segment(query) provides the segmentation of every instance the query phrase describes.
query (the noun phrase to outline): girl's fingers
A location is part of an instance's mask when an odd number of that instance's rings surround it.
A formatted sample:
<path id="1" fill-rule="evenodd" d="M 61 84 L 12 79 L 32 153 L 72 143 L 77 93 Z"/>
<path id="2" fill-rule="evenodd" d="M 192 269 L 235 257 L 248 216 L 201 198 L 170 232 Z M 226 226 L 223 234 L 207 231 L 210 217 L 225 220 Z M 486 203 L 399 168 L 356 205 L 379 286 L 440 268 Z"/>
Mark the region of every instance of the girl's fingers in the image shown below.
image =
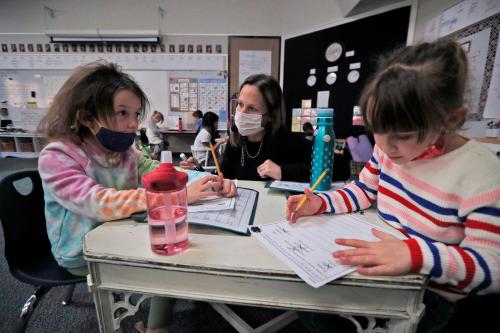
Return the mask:
<path id="1" fill-rule="evenodd" d="M 335 240 L 335 241 L 337 244 L 351 247 L 360 248 L 365 248 L 370 247 L 373 242 L 364 241 L 360 240 L 352 239 L 339 239 L 341 238 Z"/>
<path id="2" fill-rule="evenodd" d="M 381 240 L 397 240 L 398 238 L 392 235 L 381 231 L 376 229 L 372 229 L 372 234 L 376 237 Z"/>

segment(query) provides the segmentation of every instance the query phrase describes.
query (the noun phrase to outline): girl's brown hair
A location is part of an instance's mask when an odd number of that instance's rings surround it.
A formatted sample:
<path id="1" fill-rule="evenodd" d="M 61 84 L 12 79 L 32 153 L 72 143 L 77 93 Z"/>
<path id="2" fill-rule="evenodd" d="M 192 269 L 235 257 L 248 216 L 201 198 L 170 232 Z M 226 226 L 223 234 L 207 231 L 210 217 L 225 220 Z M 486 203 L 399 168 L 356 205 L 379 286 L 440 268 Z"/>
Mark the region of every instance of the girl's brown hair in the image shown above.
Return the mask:
<path id="1" fill-rule="evenodd" d="M 127 74 L 122 72 L 116 64 L 103 62 L 93 62 L 76 68 L 55 96 L 49 110 L 39 124 L 38 130 L 51 140 L 60 139 L 67 139 L 77 143 L 92 134 L 86 126 L 82 126 L 77 118 L 78 111 L 82 111 L 87 119 L 105 119 L 109 121 L 114 121 L 113 99 L 116 93 L 121 90 L 129 90 L 140 99 L 141 105 L 139 120 L 142 120 L 149 103 L 147 97 L 137 83 Z"/>
<path id="2" fill-rule="evenodd" d="M 266 133 L 269 133 L 274 136 L 279 130 L 285 127 L 285 122 L 286 112 L 283 94 L 279 83 L 271 76 L 263 74 L 258 74 L 247 77 L 240 87 L 240 91 L 246 85 L 254 86 L 258 89 L 262 96 L 268 112 L 263 116 L 263 120 L 267 118 L 267 120 L 264 126 Z M 231 130 L 230 141 L 231 145 L 236 146 L 241 146 L 243 142 L 242 138 L 238 132 L 236 126 L 233 125 Z"/>
<path id="3" fill-rule="evenodd" d="M 390 55 L 379 62 L 379 68 L 361 94 L 360 103 L 365 124 L 368 129 L 375 133 L 407 132 L 416 131 L 420 142 L 431 130 L 438 130 L 443 126 L 448 130 L 454 130 L 458 128 L 448 128 L 447 121 L 450 114 L 463 105 L 468 71 L 467 57 L 461 46 L 451 39 L 440 39 L 434 42 L 405 47 L 395 51 Z M 457 125 L 462 125 L 463 121 Z"/>

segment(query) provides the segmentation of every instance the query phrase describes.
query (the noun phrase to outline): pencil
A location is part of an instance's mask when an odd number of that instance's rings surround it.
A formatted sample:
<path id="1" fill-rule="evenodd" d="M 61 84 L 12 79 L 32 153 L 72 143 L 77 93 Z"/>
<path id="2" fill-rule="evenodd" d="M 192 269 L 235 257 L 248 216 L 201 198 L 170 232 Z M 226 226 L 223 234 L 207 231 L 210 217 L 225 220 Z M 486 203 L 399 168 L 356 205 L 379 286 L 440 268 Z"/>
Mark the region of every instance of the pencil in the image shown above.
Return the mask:
<path id="1" fill-rule="evenodd" d="M 318 185 L 326 175 L 327 174 L 327 170 L 325 169 L 310 189 L 311 192 L 313 192 Z M 303 196 L 294 210 L 293 213 L 296 213 L 303 205 L 307 200 L 307 198 L 305 194 Z"/>
<path id="2" fill-rule="evenodd" d="M 219 175 L 220 177 L 221 173 L 217 157 L 213 146 L 211 142 L 209 143 L 212 156 L 213 157 L 217 172 L 218 176 Z"/>

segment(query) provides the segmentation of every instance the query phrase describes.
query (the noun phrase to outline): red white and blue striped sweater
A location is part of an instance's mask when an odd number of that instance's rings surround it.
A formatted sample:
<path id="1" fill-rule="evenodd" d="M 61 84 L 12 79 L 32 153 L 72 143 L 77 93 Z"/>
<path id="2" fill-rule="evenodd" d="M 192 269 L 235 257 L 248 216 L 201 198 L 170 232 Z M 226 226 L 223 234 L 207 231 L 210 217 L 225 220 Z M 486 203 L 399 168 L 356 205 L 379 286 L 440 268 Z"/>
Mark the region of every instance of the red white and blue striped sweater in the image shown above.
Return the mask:
<path id="1" fill-rule="evenodd" d="M 394 164 L 376 145 L 372 157 L 360 174 L 359 181 L 352 182 L 343 189 L 320 195 L 326 203 L 326 213 L 344 213 L 365 209 L 376 203 L 379 217 L 409 237 L 405 242 L 410 249 L 412 261 L 412 272 L 430 275 L 431 279 L 429 287 L 450 300 L 456 300 L 470 294 L 500 293 L 500 162 L 489 150 L 477 142 L 471 140 L 456 150 L 430 160 L 414 161 L 404 165 Z"/>

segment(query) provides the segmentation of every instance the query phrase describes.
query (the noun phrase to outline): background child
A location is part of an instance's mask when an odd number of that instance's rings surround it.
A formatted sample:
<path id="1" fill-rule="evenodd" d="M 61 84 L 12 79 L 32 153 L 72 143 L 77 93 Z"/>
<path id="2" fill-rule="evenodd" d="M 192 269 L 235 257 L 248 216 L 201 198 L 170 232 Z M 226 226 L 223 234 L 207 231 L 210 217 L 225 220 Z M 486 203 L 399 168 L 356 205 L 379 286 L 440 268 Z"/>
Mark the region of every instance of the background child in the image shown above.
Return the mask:
<path id="1" fill-rule="evenodd" d="M 311 123 L 309 122 L 305 122 L 302 127 L 303 132 L 304 136 L 307 140 L 312 141 L 314 138 L 314 129 Z"/>
<path id="2" fill-rule="evenodd" d="M 201 110 L 197 110 L 192 113 L 192 117 L 194 118 L 194 130 L 196 134 L 198 134 L 202 127 L 202 122 L 203 114 Z"/>
<path id="3" fill-rule="evenodd" d="M 301 196 L 293 196 L 288 199 L 287 219 L 294 221 L 301 216 L 323 213 L 345 213 L 368 208 L 376 201 L 378 216 L 409 237 L 403 241 L 382 232 L 372 231 L 380 242 L 368 242 L 352 239 L 336 239 L 336 243 L 352 249 L 334 252 L 333 256 L 343 264 L 357 266 L 359 273 L 367 275 L 398 275 L 412 272 L 430 275 L 429 288 L 425 296 L 426 314 L 419 325 L 419 332 L 445 325 L 455 307 L 454 301 L 466 297 L 500 292 L 500 163 L 494 155 L 479 143 L 460 136 L 456 131 L 464 122 L 467 110 L 463 105 L 463 99 L 468 70 L 466 54 L 455 41 L 442 39 L 435 42 L 406 47 L 396 51 L 381 63 L 379 69 L 362 93 L 361 106 L 365 123 L 374 134 L 376 146 L 372 157 L 360 174 L 359 181 L 352 182 L 343 189 L 324 194 L 315 195 L 306 190 L 307 202 L 300 210 L 293 212 Z M 444 314 L 433 323 L 430 314 L 437 310 Z M 468 304 L 465 299 L 457 309 Z M 481 322 L 475 317 L 474 324 Z"/>
<path id="4" fill-rule="evenodd" d="M 209 147 L 211 142 L 214 146 L 214 150 L 216 151 L 222 141 L 216 142 L 215 139 L 219 138 L 218 128 L 218 121 L 219 117 L 214 113 L 209 111 L 204 114 L 202 120 L 202 127 L 196 137 L 193 145 L 196 147 Z M 203 159 L 205 155 L 197 154 L 193 151 L 194 157 L 200 163 Z"/>
<path id="5" fill-rule="evenodd" d="M 162 113 L 156 110 L 151 113 L 149 118 L 146 123 L 146 133 L 148 140 L 150 146 L 152 150 L 151 157 L 152 159 L 159 160 L 160 155 L 161 151 L 165 150 L 165 146 L 163 136 L 157 124 L 164 122 L 164 117 Z"/>
<path id="6" fill-rule="evenodd" d="M 143 117 L 148 102 L 144 93 L 131 77 L 119 70 L 114 64 L 93 63 L 76 69 L 58 92 L 47 114 L 40 123 L 40 128 L 51 142 L 40 153 L 38 166 L 44 190 L 45 210 L 48 234 L 54 256 L 59 265 L 76 275 L 87 275 L 87 269 L 83 254 L 82 245 L 84 235 L 102 222 L 116 220 L 128 217 L 133 213 L 146 210 L 146 199 L 144 189 L 138 188 L 140 179 L 144 173 L 152 171 L 159 163 L 145 157 L 133 147 L 139 120 Z M 216 194 L 215 190 L 219 189 L 222 194 L 231 196 L 235 194 L 234 186 L 231 182 L 212 177 L 206 177 L 188 188 L 188 202 L 193 202 L 205 196 Z M 165 327 L 170 316 L 164 314 L 154 325 Z M 216 189 L 208 192 L 203 192 L 212 188 Z M 157 319 L 149 317 L 151 322 Z"/>

